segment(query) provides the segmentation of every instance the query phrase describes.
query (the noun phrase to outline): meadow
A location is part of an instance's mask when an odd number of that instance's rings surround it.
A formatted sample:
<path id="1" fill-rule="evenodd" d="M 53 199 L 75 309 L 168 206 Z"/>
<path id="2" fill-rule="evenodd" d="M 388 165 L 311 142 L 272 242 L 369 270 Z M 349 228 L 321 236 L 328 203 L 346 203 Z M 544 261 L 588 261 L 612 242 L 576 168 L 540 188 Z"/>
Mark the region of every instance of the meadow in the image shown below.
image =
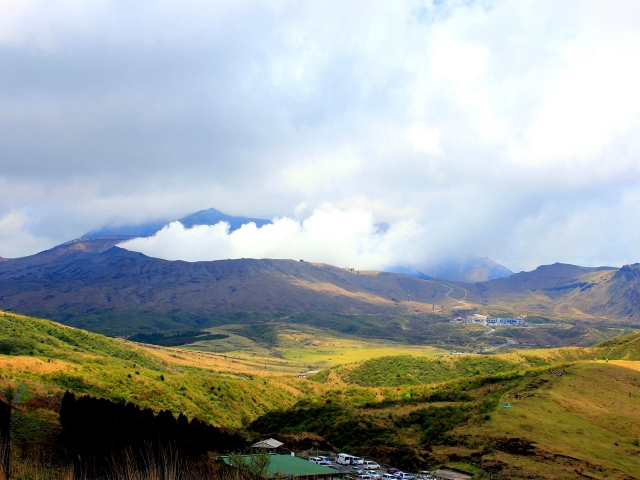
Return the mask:
<path id="1" fill-rule="evenodd" d="M 471 471 L 491 466 L 524 475 L 532 472 L 557 471 L 557 478 L 573 478 L 565 472 L 576 470 L 597 478 L 622 478 L 640 467 L 638 408 L 635 400 L 640 397 L 640 334 L 617 338 L 589 348 L 572 347 L 489 354 L 449 355 L 438 349 L 371 339 L 360 342 L 355 338 L 330 335 L 310 325 L 295 324 L 273 330 L 262 328 L 249 332 L 254 338 L 243 336 L 237 326 L 227 325 L 205 330 L 207 335 L 227 335 L 192 345 L 169 348 L 110 338 L 43 320 L 0 312 L 0 387 L 14 395 L 19 389 L 22 395 L 14 409 L 14 441 L 18 449 L 47 451 L 60 433 L 57 411 L 62 394 L 68 389 L 77 395 L 86 394 L 115 401 L 127 401 L 155 411 L 166 410 L 215 425 L 237 429 L 248 438 L 283 435 L 328 448 L 349 451 L 411 470 L 448 464 Z M 235 348 L 223 352 L 205 351 L 201 347 L 221 342 Z M 318 372 L 299 379 L 299 373 L 311 366 L 325 367 Z"/>

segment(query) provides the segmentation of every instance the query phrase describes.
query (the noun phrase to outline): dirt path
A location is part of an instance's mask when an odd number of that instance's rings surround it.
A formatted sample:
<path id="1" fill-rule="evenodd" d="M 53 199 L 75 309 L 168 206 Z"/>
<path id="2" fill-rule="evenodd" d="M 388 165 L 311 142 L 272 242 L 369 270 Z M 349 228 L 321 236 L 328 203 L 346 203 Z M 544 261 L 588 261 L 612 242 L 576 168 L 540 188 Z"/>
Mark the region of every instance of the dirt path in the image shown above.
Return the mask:
<path id="1" fill-rule="evenodd" d="M 432 280 L 428 280 L 449 289 L 444 295 L 445 297 L 458 303 L 458 307 L 467 307 L 471 306 L 466 300 L 468 294 L 467 290 L 461 287 L 439 282 Z M 457 299 L 450 296 L 450 294 L 456 289 L 461 289 L 464 293 L 462 299 Z"/>

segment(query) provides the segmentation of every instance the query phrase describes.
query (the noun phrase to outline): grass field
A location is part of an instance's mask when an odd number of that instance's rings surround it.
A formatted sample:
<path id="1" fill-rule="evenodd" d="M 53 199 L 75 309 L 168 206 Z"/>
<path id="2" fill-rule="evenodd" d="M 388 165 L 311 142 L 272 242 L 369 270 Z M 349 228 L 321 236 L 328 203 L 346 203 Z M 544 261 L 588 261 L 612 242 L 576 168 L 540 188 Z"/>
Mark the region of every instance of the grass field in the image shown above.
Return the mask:
<path id="1" fill-rule="evenodd" d="M 166 348 L 114 339 L 38 319 L 0 312 L 0 388 L 27 386 L 16 409 L 18 423 L 14 434 L 23 442 L 45 441 L 57 429 L 56 403 L 65 390 L 111 399 L 130 401 L 155 410 L 166 409 L 227 427 L 248 428 L 262 435 L 289 433 L 302 437 L 313 435 L 338 447 L 412 469 L 448 464 L 471 470 L 493 465 L 515 473 L 507 478 L 536 474 L 543 478 L 631 478 L 640 468 L 640 334 L 618 338 L 593 347 L 529 350 L 487 355 L 447 355 L 441 350 L 379 340 L 360 341 L 350 335 L 340 339 L 307 324 L 247 329 L 246 325 L 228 325 L 211 329 L 212 333 L 227 333 L 230 337 L 185 347 Z M 312 366 L 326 368 L 305 380 L 296 375 Z M 550 372 L 560 369 L 566 372 L 561 378 Z M 514 408 L 502 409 L 499 404 L 509 402 Z"/>
<path id="2" fill-rule="evenodd" d="M 447 351 L 430 346 L 414 346 L 395 341 L 375 340 L 367 338 L 359 338 L 353 335 L 336 336 L 326 331 L 306 325 L 291 325 L 284 323 L 276 323 L 273 327 L 277 332 L 277 336 L 269 345 L 259 338 L 254 339 L 238 334 L 238 329 L 247 327 L 239 324 L 234 324 L 207 329 L 208 332 L 227 334 L 228 338 L 195 342 L 182 348 L 190 350 L 225 354 L 241 358 L 258 366 L 266 360 L 268 370 L 270 365 L 278 365 L 277 359 L 284 360 L 281 364 L 291 371 L 313 370 L 380 357 L 399 355 L 428 356 L 448 353 Z"/>
<path id="3" fill-rule="evenodd" d="M 532 445 L 527 455 L 508 453 L 503 445 L 484 460 L 508 464 L 514 472 L 534 474 L 549 478 L 634 478 L 640 471 L 640 363 L 624 361 L 583 363 L 567 367 L 562 377 L 551 374 L 542 375 L 536 382 L 527 382 L 520 388 L 506 394 L 502 400 L 511 404 L 513 408 L 499 408 L 485 425 L 462 428 L 456 433 L 461 436 L 470 436 L 485 443 L 490 439 L 504 442 L 505 438 L 520 439 Z M 516 393 L 522 395 L 518 400 Z"/>

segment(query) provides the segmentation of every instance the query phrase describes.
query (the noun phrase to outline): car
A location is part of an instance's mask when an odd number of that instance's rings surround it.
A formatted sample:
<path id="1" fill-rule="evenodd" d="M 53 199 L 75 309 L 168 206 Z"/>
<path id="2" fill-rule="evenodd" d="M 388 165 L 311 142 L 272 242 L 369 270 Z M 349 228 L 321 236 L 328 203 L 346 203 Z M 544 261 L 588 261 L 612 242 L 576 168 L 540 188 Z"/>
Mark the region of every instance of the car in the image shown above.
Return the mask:
<path id="1" fill-rule="evenodd" d="M 367 470 L 376 470 L 381 468 L 380 465 L 373 461 L 364 461 L 363 466 L 364 469 Z"/>
<path id="2" fill-rule="evenodd" d="M 398 472 L 400 472 L 400 470 L 395 468 L 390 468 L 386 470 L 386 473 L 389 474 L 394 475 Z"/>
<path id="3" fill-rule="evenodd" d="M 332 466 L 332 462 L 331 462 L 327 460 L 321 460 L 317 462 L 314 462 L 318 464 L 318 465 L 327 466 Z"/>
<path id="4" fill-rule="evenodd" d="M 397 472 L 395 475 L 398 480 L 414 480 L 414 476 L 408 473 L 402 472 Z"/>
<path id="5" fill-rule="evenodd" d="M 416 478 L 420 480 L 434 480 L 434 478 L 432 475 L 431 471 L 420 471 Z"/>
<path id="6" fill-rule="evenodd" d="M 381 477 L 379 473 L 375 471 L 368 471 L 367 474 L 371 476 L 372 480 L 381 480 Z"/>
<path id="7" fill-rule="evenodd" d="M 394 475 L 390 473 L 385 473 L 382 475 L 382 479 L 385 480 L 397 480 L 395 476 L 396 475 Z"/>
<path id="8" fill-rule="evenodd" d="M 344 453 L 339 453 L 336 458 L 336 463 L 346 465 L 351 465 L 356 463 L 352 461 L 354 458 L 358 458 L 351 455 Z"/>
<path id="9" fill-rule="evenodd" d="M 330 461 L 328 457 L 324 456 L 322 456 L 318 455 L 317 458 L 319 458 L 324 461 Z"/>
<path id="10" fill-rule="evenodd" d="M 363 465 L 365 460 L 359 457 L 352 457 L 351 462 L 354 465 Z"/>
<path id="11" fill-rule="evenodd" d="M 350 470 L 349 471 L 356 474 L 360 475 L 364 474 L 364 473 L 363 469 L 357 466 L 351 466 Z"/>
<path id="12" fill-rule="evenodd" d="M 317 463 L 317 464 L 323 460 L 319 457 L 311 457 L 310 456 L 309 461 L 313 463 Z"/>
<path id="13" fill-rule="evenodd" d="M 367 473 L 363 473 L 365 474 L 360 474 L 356 476 L 357 480 L 372 480 L 372 477 Z"/>

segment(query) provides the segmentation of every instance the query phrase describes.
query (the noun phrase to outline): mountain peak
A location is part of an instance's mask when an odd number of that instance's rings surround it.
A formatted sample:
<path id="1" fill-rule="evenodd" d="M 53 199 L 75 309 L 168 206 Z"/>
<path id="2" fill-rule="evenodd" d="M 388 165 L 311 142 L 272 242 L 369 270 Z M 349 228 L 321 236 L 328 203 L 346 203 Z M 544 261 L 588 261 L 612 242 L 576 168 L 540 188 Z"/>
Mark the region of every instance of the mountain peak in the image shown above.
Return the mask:
<path id="1" fill-rule="evenodd" d="M 121 236 L 132 237 L 144 237 L 151 236 L 159 231 L 165 226 L 174 221 L 178 221 L 187 228 L 191 228 L 198 225 L 214 225 L 222 221 L 229 223 L 231 231 L 239 229 L 242 225 L 253 222 L 259 227 L 271 223 L 271 220 L 245 217 L 239 217 L 227 215 L 214 208 L 209 208 L 188 215 L 179 219 L 169 219 L 159 220 L 137 224 L 118 225 L 118 226 L 109 225 L 82 235 L 83 239 L 89 238 Z"/>

